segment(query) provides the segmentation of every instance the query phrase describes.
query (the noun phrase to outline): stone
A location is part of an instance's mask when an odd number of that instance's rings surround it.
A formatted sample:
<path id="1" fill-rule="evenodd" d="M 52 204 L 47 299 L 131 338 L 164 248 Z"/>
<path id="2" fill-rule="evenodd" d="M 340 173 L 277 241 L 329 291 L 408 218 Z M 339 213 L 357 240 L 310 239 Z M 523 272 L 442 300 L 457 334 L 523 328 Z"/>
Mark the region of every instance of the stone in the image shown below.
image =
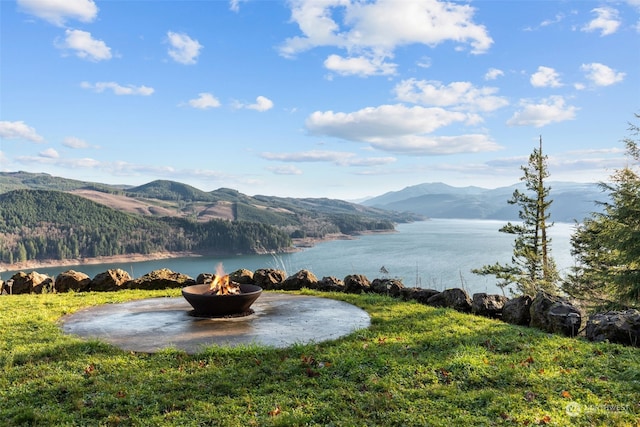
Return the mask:
<path id="1" fill-rule="evenodd" d="M 53 279 L 46 275 L 34 271 L 27 274 L 21 271 L 15 274 L 11 277 L 12 285 L 10 291 L 13 294 L 27 294 L 34 293 L 38 294 L 44 291 L 53 291 Z"/>
<path id="2" fill-rule="evenodd" d="M 134 280 L 131 280 L 126 283 L 126 287 L 130 289 L 158 290 L 172 288 L 182 288 L 196 284 L 193 278 L 184 274 L 175 272 L 166 268 L 154 270 Z"/>
<path id="3" fill-rule="evenodd" d="M 254 274 L 252 271 L 245 269 L 239 269 L 229 274 L 231 281 L 236 283 L 243 284 L 254 284 L 254 280 L 253 278 Z"/>
<path id="4" fill-rule="evenodd" d="M 565 298 L 551 295 L 544 292 L 540 291 L 533 300 L 530 308 L 531 318 L 530 326 L 552 333 L 558 333 L 567 336 L 576 336 L 580 329 L 582 318 L 581 311 Z"/>
<path id="5" fill-rule="evenodd" d="M 440 293 L 440 291 L 432 289 L 425 289 L 417 287 L 415 288 L 408 288 L 406 287 L 401 290 L 401 296 L 405 301 L 414 300 L 425 305 L 431 297 Z"/>
<path id="6" fill-rule="evenodd" d="M 598 342 L 603 341 L 610 341 L 608 342 L 640 347 L 640 311 L 633 309 L 623 311 L 615 311 L 603 313 L 597 313 L 590 316 L 586 325 L 585 335 L 589 340 Z"/>
<path id="7" fill-rule="evenodd" d="M 261 287 L 264 290 L 273 290 L 278 289 L 281 283 L 285 280 L 286 276 L 285 272 L 281 270 L 268 268 L 266 269 L 259 269 L 254 272 L 253 276 L 254 284 Z"/>
<path id="8" fill-rule="evenodd" d="M 354 274 L 352 275 L 347 275 L 344 279 L 345 288 L 345 292 L 350 293 L 356 293 L 366 292 L 370 290 L 370 281 L 363 275 Z"/>
<path id="9" fill-rule="evenodd" d="M 68 270 L 59 274 L 56 278 L 54 287 L 56 292 L 67 292 L 71 291 L 78 292 L 88 291 L 92 279 L 86 274 L 72 270 Z"/>
<path id="10" fill-rule="evenodd" d="M 89 290 L 94 291 L 117 291 L 126 288 L 126 284 L 131 280 L 131 276 L 125 271 L 121 269 L 110 269 L 105 272 L 97 274 L 92 280 L 89 287 Z"/>
<path id="11" fill-rule="evenodd" d="M 528 295 L 523 295 L 518 297 L 510 299 L 504 303 L 501 320 L 510 324 L 524 326 L 529 326 L 531 319 L 530 309 L 533 298 Z"/>
<path id="12" fill-rule="evenodd" d="M 343 280 L 337 278 L 333 276 L 324 276 L 317 284 L 317 289 L 321 291 L 334 292 L 343 292 L 345 288 Z"/>
<path id="13" fill-rule="evenodd" d="M 508 299 L 507 297 L 503 295 L 482 293 L 475 293 L 472 297 L 472 305 L 471 310 L 474 314 L 486 317 L 495 318 L 501 318 L 504 305 Z"/>
<path id="14" fill-rule="evenodd" d="M 404 290 L 404 286 L 401 280 L 397 279 L 383 279 L 375 278 L 371 283 L 371 291 L 378 294 L 387 295 L 394 297 L 400 297 L 403 288 Z"/>
<path id="15" fill-rule="evenodd" d="M 453 288 L 451 289 L 447 289 L 431 297 L 427 300 L 427 304 L 436 307 L 444 307 L 451 308 L 457 311 L 465 313 L 471 313 L 472 302 L 471 299 L 466 291 L 460 288 Z"/>
<path id="16" fill-rule="evenodd" d="M 211 273 L 201 273 L 197 276 L 196 280 L 196 284 L 210 284 L 213 280 L 215 276 L 215 274 Z"/>
<path id="17" fill-rule="evenodd" d="M 301 270 L 293 275 L 287 278 L 280 284 L 279 289 L 286 290 L 299 290 L 303 288 L 315 289 L 318 281 L 317 277 L 311 272 L 307 270 Z"/>

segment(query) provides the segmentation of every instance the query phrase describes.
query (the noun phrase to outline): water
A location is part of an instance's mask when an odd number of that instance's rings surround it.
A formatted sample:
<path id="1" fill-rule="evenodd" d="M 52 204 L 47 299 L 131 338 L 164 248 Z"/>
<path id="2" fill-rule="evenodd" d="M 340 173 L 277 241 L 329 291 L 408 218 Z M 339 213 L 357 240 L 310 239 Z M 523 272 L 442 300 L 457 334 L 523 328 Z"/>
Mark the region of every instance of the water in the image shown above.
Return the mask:
<path id="1" fill-rule="evenodd" d="M 510 263 L 514 236 L 497 232 L 505 221 L 442 219 L 433 219 L 428 221 L 397 225 L 398 233 L 363 235 L 354 240 L 338 240 L 320 243 L 313 247 L 292 254 L 178 258 L 130 263 L 117 263 L 40 268 L 34 270 L 54 277 L 61 272 L 71 269 L 84 272 L 91 277 L 112 268 L 121 268 L 136 278 L 157 269 L 165 268 L 195 277 L 204 272 L 214 272 L 217 264 L 222 261 L 226 273 L 242 268 L 254 271 L 260 268 L 278 268 L 292 274 L 302 269 L 310 270 L 319 278 L 326 276 L 334 276 L 341 279 L 350 274 L 363 274 L 371 280 L 380 277 L 400 278 L 406 286 L 416 286 L 441 290 L 454 287 L 463 287 L 471 294 L 476 292 L 501 293 L 493 276 L 479 276 L 471 273 L 471 269 L 498 262 Z M 570 237 L 574 230 L 574 224 L 556 223 L 550 230 L 552 254 L 561 273 L 565 275 L 574 262 L 570 254 Z M 3 272 L 2 277 L 7 279 L 16 272 Z M 382 266 L 389 273 L 381 273 Z"/>

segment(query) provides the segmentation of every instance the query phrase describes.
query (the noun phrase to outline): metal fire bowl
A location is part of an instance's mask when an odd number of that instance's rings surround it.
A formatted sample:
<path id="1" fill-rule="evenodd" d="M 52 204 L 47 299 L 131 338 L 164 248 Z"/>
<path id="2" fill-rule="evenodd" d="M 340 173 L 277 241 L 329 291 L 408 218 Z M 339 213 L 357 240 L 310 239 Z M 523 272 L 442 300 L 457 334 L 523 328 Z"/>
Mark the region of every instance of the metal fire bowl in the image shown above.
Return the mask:
<path id="1" fill-rule="evenodd" d="M 209 284 L 201 284 L 186 287 L 182 289 L 182 295 L 194 309 L 196 315 L 202 316 L 219 317 L 243 313 L 248 312 L 251 305 L 255 302 L 262 292 L 262 288 L 256 285 L 244 284 L 240 285 L 241 294 L 231 295 L 208 295 L 204 294 L 209 288 Z"/>

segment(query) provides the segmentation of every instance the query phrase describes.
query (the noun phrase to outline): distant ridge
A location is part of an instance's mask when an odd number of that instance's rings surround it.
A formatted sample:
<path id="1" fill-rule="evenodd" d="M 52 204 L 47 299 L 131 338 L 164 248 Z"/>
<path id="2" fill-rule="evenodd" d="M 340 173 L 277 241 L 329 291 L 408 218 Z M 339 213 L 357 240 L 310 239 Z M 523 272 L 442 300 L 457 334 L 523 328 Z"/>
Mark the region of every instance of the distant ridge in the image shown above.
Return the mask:
<path id="1" fill-rule="evenodd" d="M 440 183 L 424 183 L 384 194 L 361 202 L 365 206 L 391 210 L 412 212 L 434 218 L 518 220 L 518 207 L 507 203 L 515 189 L 526 191 L 523 183 L 492 189 L 476 187 L 455 187 Z M 551 208 L 551 220 L 561 222 L 581 221 L 591 213 L 600 209 L 595 201 L 605 201 L 605 196 L 597 183 L 550 182 L 550 197 L 553 201 Z"/>

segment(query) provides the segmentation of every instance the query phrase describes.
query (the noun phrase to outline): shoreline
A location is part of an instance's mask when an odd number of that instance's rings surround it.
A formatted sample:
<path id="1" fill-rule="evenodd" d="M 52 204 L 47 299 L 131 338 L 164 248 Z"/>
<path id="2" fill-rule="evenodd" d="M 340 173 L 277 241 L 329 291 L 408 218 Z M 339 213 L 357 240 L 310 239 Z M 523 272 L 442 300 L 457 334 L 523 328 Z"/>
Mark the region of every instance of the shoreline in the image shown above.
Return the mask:
<path id="1" fill-rule="evenodd" d="M 188 252 L 159 252 L 150 254 L 127 254 L 111 256 L 105 256 L 89 258 L 82 258 L 58 260 L 51 259 L 47 260 L 32 260 L 10 264 L 0 263 L 0 273 L 10 271 L 33 270 L 39 268 L 49 268 L 86 265 L 139 262 L 178 258 L 197 257 L 212 255 L 208 253 Z M 327 242 L 335 240 L 352 240 L 357 239 L 359 235 L 378 234 L 384 234 L 397 232 L 397 230 L 385 230 L 383 231 L 368 231 L 359 233 L 356 235 L 349 235 L 338 233 L 329 234 L 321 238 L 312 238 L 292 239 L 293 245 L 280 253 L 291 253 L 313 247 L 319 243 Z"/>

